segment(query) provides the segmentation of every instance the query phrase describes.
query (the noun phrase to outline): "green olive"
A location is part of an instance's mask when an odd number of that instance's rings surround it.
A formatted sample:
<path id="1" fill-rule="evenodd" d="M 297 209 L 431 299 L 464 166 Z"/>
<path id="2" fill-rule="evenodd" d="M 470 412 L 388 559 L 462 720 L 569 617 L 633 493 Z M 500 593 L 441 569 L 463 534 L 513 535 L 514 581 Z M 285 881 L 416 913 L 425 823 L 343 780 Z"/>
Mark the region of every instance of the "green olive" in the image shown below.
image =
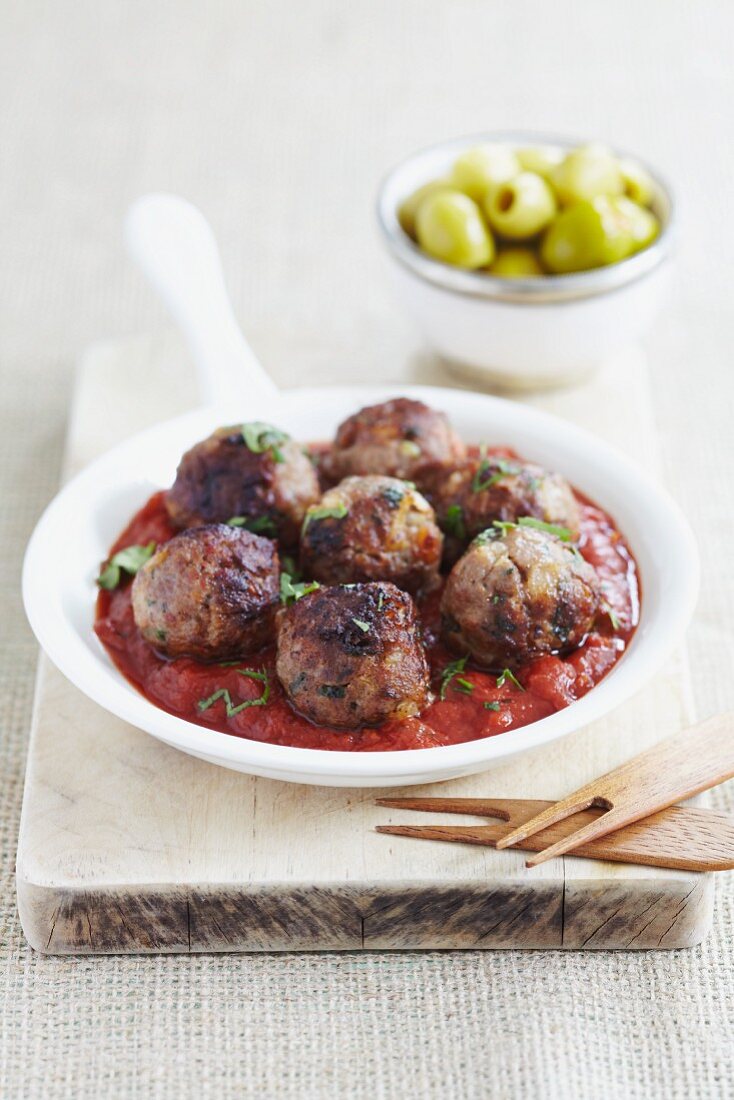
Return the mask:
<path id="1" fill-rule="evenodd" d="M 453 186 L 476 201 L 480 201 L 491 186 L 502 183 L 516 175 L 521 170 L 516 155 L 504 145 L 487 144 L 469 149 L 459 156 L 453 165 L 452 178 Z"/>
<path id="2" fill-rule="evenodd" d="M 654 193 L 653 181 L 646 169 L 636 161 L 626 158 L 619 161 L 625 195 L 630 199 L 643 206 L 649 206 L 652 201 Z"/>
<path id="3" fill-rule="evenodd" d="M 525 240 L 535 235 L 548 225 L 556 213 L 556 200 L 549 184 L 538 174 L 526 170 L 508 181 L 490 189 L 484 201 L 484 209 L 492 229 L 504 237 L 513 240 Z"/>
<path id="4" fill-rule="evenodd" d="M 523 247 L 511 247 L 499 251 L 494 261 L 488 269 L 491 274 L 504 278 L 532 278 L 542 276 L 544 272 L 537 255 L 532 249 Z"/>
<path id="5" fill-rule="evenodd" d="M 398 219 L 401 226 L 408 235 L 415 239 L 415 218 L 418 207 L 425 197 L 451 187 L 450 181 L 444 178 L 429 181 L 420 187 L 404 200 L 398 209 Z"/>
<path id="6" fill-rule="evenodd" d="M 543 145 L 523 148 L 516 151 L 516 155 L 520 165 L 523 170 L 534 172 L 548 179 L 564 159 L 564 152 L 556 146 Z"/>
<path id="7" fill-rule="evenodd" d="M 654 214 L 645 207 L 624 196 L 612 200 L 619 215 L 626 220 L 627 228 L 633 242 L 633 251 L 639 251 L 650 245 L 658 235 L 660 228 L 658 220 Z"/>
<path id="8" fill-rule="evenodd" d="M 468 196 L 458 191 L 444 190 L 426 197 L 419 205 L 416 214 L 416 229 L 417 239 L 422 249 L 432 257 L 462 268 L 474 269 L 486 266 L 493 260 L 495 251 L 493 239 L 479 208 Z"/>
<path id="9" fill-rule="evenodd" d="M 628 214 L 619 211 L 616 201 L 605 196 L 600 196 L 590 201 L 582 200 L 560 212 L 549 227 L 543 239 L 540 253 L 543 264 L 550 272 L 562 274 L 590 269 L 617 262 L 629 256 L 636 247 L 630 227 Z"/>
<path id="10" fill-rule="evenodd" d="M 614 196 L 622 194 L 624 189 L 622 174 L 618 161 L 603 145 L 586 145 L 570 151 L 562 162 L 552 173 L 552 182 L 559 200 L 565 206 L 581 200 L 591 200 L 598 196 Z"/>

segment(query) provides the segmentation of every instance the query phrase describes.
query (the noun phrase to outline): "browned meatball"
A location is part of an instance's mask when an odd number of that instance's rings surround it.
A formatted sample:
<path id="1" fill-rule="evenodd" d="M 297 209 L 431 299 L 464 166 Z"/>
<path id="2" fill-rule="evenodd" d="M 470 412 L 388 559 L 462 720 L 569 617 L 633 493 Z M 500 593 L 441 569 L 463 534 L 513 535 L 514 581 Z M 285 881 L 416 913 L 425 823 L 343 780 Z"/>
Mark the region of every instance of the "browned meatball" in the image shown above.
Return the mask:
<path id="1" fill-rule="evenodd" d="M 277 667 L 278 677 L 295 709 L 317 724 L 340 728 L 375 726 L 389 719 L 417 715 L 429 701 L 429 670 L 419 636 L 415 607 L 411 597 L 390 583 L 370 583 L 319 589 L 295 602 L 283 615 L 278 636 Z"/>
<path id="2" fill-rule="evenodd" d="M 251 530 L 268 537 L 278 537 L 286 547 L 295 547 L 306 508 L 318 498 L 320 492 L 316 472 L 301 445 L 268 425 L 255 423 L 221 428 L 187 452 L 181 459 L 174 484 L 167 494 L 167 508 L 173 523 L 180 528 L 215 522 L 225 523 L 238 516 Z"/>
<path id="3" fill-rule="evenodd" d="M 413 593 L 436 587 L 442 552 L 443 537 L 435 521 L 433 510 L 422 495 L 408 483 L 394 478 L 374 475 L 348 478 L 326 493 L 306 514 L 301 543 L 301 568 L 305 575 L 329 584 L 376 580 L 387 580 Z"/>
<path id="4" fill-rule="evenodd" d="M 326 464 L 326 471 L 335 481 L 351 475 L 380 474 L 414 481 L 420 489 L 424 481 L 429 480 L 440 470 L 449 467 L 465 456 L 465 446 L 451 427 L 445 414 L 432 409 L 421 402 L 404 398 L 399 398 L 362 409 L 342 423 L 338 429 L 333 449 Z"/>
<path id="5" fill-rule="evenodd" d="M 566 529 L 574 541 L 579 537 L 581 516 L 580 507 L 568 482 L 561 475 L 547 471 L 539 466 L 513 459 L 490 456 L 482 459 L 468 459 L 443 477 L 435 486 L 431 497 L 441 526 L 447 534 L 447 559 L 453 562 L 472 539 L 492 525 L 494 521 L 515 522 L 522 517 L 531 517 Z"/>
<path id="6" fill-rule="evenodd" d="M 156 649 L 171 657 L 188 656 L 204 660 L 215 660 L 255 652 L 273 640 L 276 614 L 279 604 L 279 562 L 274 542 L 244 530 L 221 524 L 186 529 L 161 546 L 137 573 L 132 588 L 132 599 L 135 621 L 144 638 Z"/>
<path id="7" fill-rule="evenodd" d="M 518 526 L 494 537 L 488 532 L 477 539 L 454 567 L 448 579 L 442 598 L 442 639 L 456 653 L 470 654 L 477 663 L 489 668 L 511 667 L 536 656 L 569 649 L 579 644 L 592 625 L 600 601 L 600 583 L 594 569 L 579 556 L 569 544 L 546 532 Z"/>

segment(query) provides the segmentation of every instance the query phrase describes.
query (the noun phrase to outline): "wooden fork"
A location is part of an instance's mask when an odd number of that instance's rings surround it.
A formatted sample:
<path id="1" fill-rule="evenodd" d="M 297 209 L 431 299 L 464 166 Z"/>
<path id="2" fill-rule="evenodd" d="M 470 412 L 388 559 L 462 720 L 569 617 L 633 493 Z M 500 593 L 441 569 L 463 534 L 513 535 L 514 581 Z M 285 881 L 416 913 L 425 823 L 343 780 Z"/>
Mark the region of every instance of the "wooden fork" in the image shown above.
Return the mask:
<path id="1" fill-rule="evenodd" d="M 675 803 L 734 777 L 734 713 L 716 716 L 664 740 L 559 802 L 538 804 L 523 822 L 512 818 L 512 800 L 486 801 L 473 799 L 380 799 L 380 805 L 499 816 L 514 826 L 489 840 L 490 833 L 478 834 L 477 829 L 496 830 L 497 825 L 472 829 L 445 827 L 441 836 L 434 839 L 450 839 L 445 828 L 451 829 L 468 843 L 494 843 L 499 848 L 518 846 L 538 852 L 527 861 L 527 867 L 572 851 L 597 858 L 624 858 L 613 853 L 622 850 L 626 862 L 631 852 L 630 844 L 647 858 L 632 861 L 647 863 L 656 850 L 655 834 L 664 827 L 658 841 L 660 861 L 653 864 L 685 869 L 720 869 L 734 865 L 726 861 L 734 834 L 731 818 L 687 807 L 674 807 L 676 812 L 659 813 Z M 382 827 L 380 831 L 427 836 L 413 827 Z M 644 824 L 630 833 L 628 827 L 646 818 Z M 603 856 L 599 847 L 601 838 L 608 837 Z M 699 862 L 694 868 L 688 860 L 687 853 Z M 569 817 L 579 815 L 579 827 Z"/>
<path id="2" fill-rule="evenodd" d="M 734 819 L 724 814 L 692 807 L 673 806 L 606 836 L 583 844 L 570 854 L 578 856 L 692 871 L 714 871 L 734 868 Z M 378 832 L 401 836 L 495 847 L 511 828 L 522 827 L 540 812 L 551 809 L 558 804 L 539 800 L 448 798 L 408 798 L 378 799 L 379 805 L 396 809 L 479 816 L 499 819 L 492 824 L 469 826 L 434 825 L 421 826 L 405 825 L 377 826 Z M 603 810 L 592 808 L 519 841 L 515 846 L 523 850 L 538 851 L 566 837 L 576 826 L 594 823 L 603 814 Z"/>

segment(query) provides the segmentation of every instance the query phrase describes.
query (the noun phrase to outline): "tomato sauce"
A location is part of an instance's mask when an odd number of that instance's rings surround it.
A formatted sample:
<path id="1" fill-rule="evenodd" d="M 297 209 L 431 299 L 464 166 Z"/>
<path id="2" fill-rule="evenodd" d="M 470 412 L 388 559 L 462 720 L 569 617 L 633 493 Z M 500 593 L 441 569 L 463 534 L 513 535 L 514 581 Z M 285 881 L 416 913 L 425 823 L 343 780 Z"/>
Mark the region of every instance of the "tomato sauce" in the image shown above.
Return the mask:
<path id="1" fill-rule="evenodd" d="M 121 673 L 148 699 L 163 710 L 204 727 L 263 742 L 316 749 L 351 751 L 404 750 L 454 744 L 488 737 L 522 727 L 570 705 L 596 685 L 616 663 L 628 645 L 639 619 L 639 584 L 633 556 L 609 515 L 579 496 L 582 508 L 581 553 L 597 570 L 603 585 L 605 608 L 581 646 L 567 656 L 544 656 L 514 670 L 521 688 L 507 678 L 468 667 L 441 688 L 446 668 L 456 658 L 439 642 L 440 592 L 418 602 L 436 699 L 419 717 L 387 722 L 380 727 L 348 731 L 316 726 L 292 709 L 275 675 L 275 647 L 271 647 L 238 663 L 206 664 L 189 658 L 165 659 L 143 640 L 133 620 L 130 579 L 111 591 L 99 591 L 95 631 Z M 167 519 L 164 492 L 157 492 L 135 516 L 110 550 L 110 556 L 126 546 L 168 541 L 176 532 Z M 202 711 L 198 704 L 225 688 L 234 705 L 263 696 L 265 681 L 241 675 L 238 668 L 266 673 L 269 692 L 266 705 L 251 706 L 228 718 L 222 697 Z"/>

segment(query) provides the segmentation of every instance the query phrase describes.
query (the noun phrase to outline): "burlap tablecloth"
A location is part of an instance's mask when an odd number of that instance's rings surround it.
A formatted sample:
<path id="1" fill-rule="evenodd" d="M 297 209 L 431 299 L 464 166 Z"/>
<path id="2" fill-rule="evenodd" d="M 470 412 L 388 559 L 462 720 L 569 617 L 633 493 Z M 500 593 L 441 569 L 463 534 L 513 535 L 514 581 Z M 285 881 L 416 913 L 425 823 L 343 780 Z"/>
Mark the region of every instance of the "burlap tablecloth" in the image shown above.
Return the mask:
<path id="1" fill-rule="evenodd" d="M 723 3 L 580 4 L 526 0 L 347 4 L 327 1 L 174 3 L 27 0 L 2 10 L 0 141 L 0 361 L 2 365 L 0 624 L 0 785 L 2 1018 L 0 1097 L 388 1097 L 722 1097 L 732 1095 L 734 881 L 720 880 L 714 931 L 702 948 L 682 953 L 632 954 L 491 953 L 58 959 L 35 956 L 23 942 L 15 908 L 13 868 L 36 651 L 20 606 L 19 573 L 24 542 L 57 483 L 73 363 L 88 341 L 161 325 L 159 308 L 121 254 L 120 221 L 128 201 L 146 188 L 178 189 L 203 206 L 220 236 L 236 307 L 279 381 L 443 377 L 439 366 L 422 354 L 386 297 L 371 221 L 371 199 L 380 171 L 408 149 L 457 132 L 516 126 L 599 135 L 644 151 L 677 181 L 683 202 L 684 229 L 675 299 L 650 344 L 667 479 L 699 531 L 704 561 L 703 592 L 690 640 L 697 708 L 701 716 L 734 705 L 732 458 L 732 138 L 734 9 Z M 732 794 L 721 790 L 715 804 L 732 807 Z"/>

